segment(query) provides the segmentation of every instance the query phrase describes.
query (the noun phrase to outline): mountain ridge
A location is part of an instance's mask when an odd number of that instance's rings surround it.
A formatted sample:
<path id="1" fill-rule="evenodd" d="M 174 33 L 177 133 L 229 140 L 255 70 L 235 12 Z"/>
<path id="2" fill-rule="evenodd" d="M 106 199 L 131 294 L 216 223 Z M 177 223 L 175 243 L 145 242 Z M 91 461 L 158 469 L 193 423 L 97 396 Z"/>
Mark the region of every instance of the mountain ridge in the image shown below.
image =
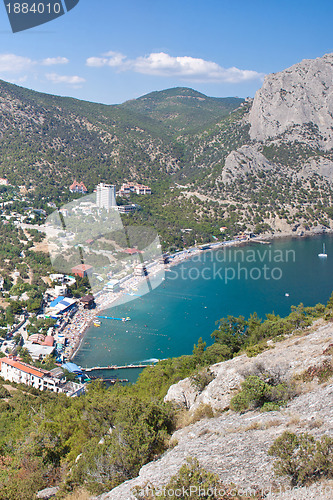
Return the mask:
<path id="1" fill-rule="evenodd" d="M 44 209 L 45 192 L 50 200 L 61 204 L 69 199 L 68 187 L 75 178 L 84 181 L 90 192 L 99 181 L 120 185 L 125 181 L 135 181 L 150 185 L 153 190 L 153 197 L 139 197 L 142 211 L 127 218 L 129 222 L 153 224 L 162 235 L 166 246 L 190 246 L 196 242 L 207 242 L 221 236 L 220 227 L 228 227 L 224 237 L 233 236 L 244 230 L 267 234 L 302 234 L 333 229 L 333 148 L 331 97 L 333 90 L 333 54 L 328 54 L 321 58 L 303 61 L 281 72 L 266 76 L 264 84 L 253 99 L 225 98 L 212 98 L 194 90 L 183 87 L 154 92 L 122 104 L 109 106 L 43 94 L 0 82 L 0 174 L 16 187 L 23 184 L 31 195 Z M 183 228 L 192 228 L 192 234 L 181 235 Z M 293 109 L 291 114 L 284 113 L 287 108 Z M 186 193 L 180 186 L 186 185 Z"/>

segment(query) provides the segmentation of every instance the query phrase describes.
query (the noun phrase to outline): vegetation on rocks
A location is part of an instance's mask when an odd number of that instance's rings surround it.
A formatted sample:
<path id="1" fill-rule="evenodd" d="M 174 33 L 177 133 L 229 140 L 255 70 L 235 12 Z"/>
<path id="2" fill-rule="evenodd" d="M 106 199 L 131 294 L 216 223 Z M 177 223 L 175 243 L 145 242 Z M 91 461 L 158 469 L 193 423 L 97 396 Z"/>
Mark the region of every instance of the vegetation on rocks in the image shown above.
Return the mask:
<path id="1" fill-rule="evenodd" d="M 322 478 L 333 478 L 333 439 L 325 435 L 319 439 L 315 439 L 311 434 L 306 433 L 296 434 L 286 431 L 278 438 L 275 441 L 268 451 L 269 455 L 276 457 L 274 465 L 274 469 L 277 475 L 282 476 L 289 476 L 293 486 L 305 485 Z"/>
<path id="2" fill-rule="evenodd" d="M 242 412 L 251 409 L 259 408 L 263 411 L 270 411 L 279 409 L 283 405 L 295 394 L 294 389 L 290 383 L 282 382 L 275 384 L 273 380 L 268 376 L 265 380 L 255 375 L 247 377 L 241 386 L 241 391 L 231 399 L 230 406 L 231 409 Z"/>

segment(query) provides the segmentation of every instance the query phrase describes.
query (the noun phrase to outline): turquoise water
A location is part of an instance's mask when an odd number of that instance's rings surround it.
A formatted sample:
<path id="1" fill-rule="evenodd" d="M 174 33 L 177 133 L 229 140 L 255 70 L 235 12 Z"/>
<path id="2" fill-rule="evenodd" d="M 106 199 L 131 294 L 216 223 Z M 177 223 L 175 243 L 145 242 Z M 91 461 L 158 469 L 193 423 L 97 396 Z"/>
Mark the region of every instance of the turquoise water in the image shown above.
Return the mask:
<path id="1" fill-rule="evenodd" d="M 159 287 L 129 303 L 116 305 L 102 313 L 116 317 L 130 316 L 132 320 L 126 323 L 103 319 L 100 328 L 91 327 L 87 332 L 75 361 L 83 367 L 96 366 L 120 365 L 189 354 L 200 336 L 209 344 L 216 320 L 229 314 L 248 316 L 255 311 L 262 317 L 273 311 L 281 315 L 289 314 L 290 306 L 303 302 L 306 306 L 327 301 L 333 290 L 333 238 L 329 236 L 298 239 L 276 240 L 270 245 L 252 244 L 225 250 L 205 251 L 197 258 L 183 262 L 165 274 L 165 279 Z M 140 370 L 131 369 L 108 372 L 107 376 L 125 377 L 134 382 Z M 318 255 L 322 250 L 323 241 L 326 245 L 327 259 L 320 259 Z"/>

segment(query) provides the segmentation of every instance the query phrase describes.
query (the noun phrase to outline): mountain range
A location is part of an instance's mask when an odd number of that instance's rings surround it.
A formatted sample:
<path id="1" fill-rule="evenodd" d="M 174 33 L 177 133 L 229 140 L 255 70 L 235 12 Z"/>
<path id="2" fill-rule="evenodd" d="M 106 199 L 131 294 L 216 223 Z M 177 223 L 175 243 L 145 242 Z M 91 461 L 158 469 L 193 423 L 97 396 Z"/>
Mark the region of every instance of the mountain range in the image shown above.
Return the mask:
<path id="1" fill-rule="evenodd" d="M 74 179 L 84 182 L 90 191 L 101 180 L 119 185 L 124 181 L 136 181 L 151 185 L 153 197 L 140 197 L 141 211 L 133 216 L 132 222 L 154 224 L 169 244 L 185 245 L 219 236 L 222 225 L 230 236 L 244 229 L 260 232 L 302 233 L 327 229 L 332 226 L 333 136 L 333 102 L 332 97 L 333 53 L 320 58 L 303 61 L 279 73 L 268 75 L 254 98 L 213 98 L 189 88 L 175 88 L 149 94 L 122 104 L 110 106 L 40 93 L 0 81 L 0 175 L 7 178 L 13 186 L 24 185 L 34 199 L 42 205 L 45 200 L 64 202 L 69 193 L 67 188 Z M 180 229 L 191 228 L 193 235 L 179 236 Z"/>

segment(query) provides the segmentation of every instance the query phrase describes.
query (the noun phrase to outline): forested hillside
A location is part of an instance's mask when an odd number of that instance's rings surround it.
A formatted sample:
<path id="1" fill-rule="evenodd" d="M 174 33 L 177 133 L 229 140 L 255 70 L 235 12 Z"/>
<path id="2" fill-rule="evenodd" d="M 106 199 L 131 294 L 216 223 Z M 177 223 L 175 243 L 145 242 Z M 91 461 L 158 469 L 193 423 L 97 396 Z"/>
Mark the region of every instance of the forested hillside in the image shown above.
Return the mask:
<path id="1" fill-rule="evenodd" d="M 48 200 L 59 206 L 70 199 L 68 187 L 74 179 L 84 182 L 90 193 L 100 180 L 120 186 L 124 181 L 135 181 L 149 184 L 153 193 L 151 197 L 131 195 L 128 201 L 140 204 L 141 211 L 126 217 L 126 224 L 152 224 L 160 234 L 164 247 L 181 247 L 221 237 L 220 227 L 224 227 L 223 237 L 233 236 L 245 230 L 261 233 L 265 232 L 290 234 L 323 231 L 333 226 L 332 196 L 333 166 L 331 114 L 332 73 L 331 54 L 313 61 L 304 61 L 283 72 L 266 77 L 265 83 L 254 99 L 212 98 L 188 88 L 178 88 L 152 93 L 119 105 L 109 106 L 39 93 L 0 81 L 0 176 L 6 177 L 13 186 L 25 186 L 29 197 L 42 208 Z M 264 102 L 275 102 L 277 111 L 274 117 L 274 106 L 266 113 Z M 296 110 L 289 123 L 285 116 L 290 106 Z M 309 77 L 302 80 L 303 69 Z"/>
<path id="2" fill-rule="evenodd" d="M 269 313 L 263 321 L 255 313 L 248 318 L 228 316 L 219 320 L 217 328 L 212 334 L 214 341 L 208 348 L 200 338 L 191 355 L 164 360 L 144 370 L 135 385 L 123 387 L 119 384 L 108 388 L 98 381 L 89 384 L 86 395 L 76 398 L 69 398 L 65 395 L 39 391 L 33 388 L 0 380 L 0 499 L 30 500 L 35 499 L 36 492 L 46 487 L 59 486 L 57 498 L 67 498 L 68 493 L 83 487 L 92 494 L 101 493 L 137 476 L 142 466 L 159 458 L 164 452 L 178 445 L 171 437 L 175 429 L 186 429 L 190 424 L 219 415 L 208 405 L 203 405 L 194 413 L 164 400 L 170 386 L 189 376 L 192 388 L 200 393 L 214 380 L 216 375 L 207 368 L 212 364 L 236 358 L 242 353 L 250 358 L 271 349 L 273 344 L 287 338 L 296 329 L 298 335 L 306 336 L 313 321 L 321 318 L 329 325 L 333 315 L 331 298 L 326 306 L 318 303 L 315 307 L 293 306 L 290 315 L 284 318 Z M 276 392 L 265 392 L 256 407 L 266 404 L 265 411 L 280 411 L 295 394 L 284 384 L 276 386 L 265 378 L 265 391 L 270 383 Z M 321 376 L 323 382 L 332 376 L 333 370 L 331 363 L 321 366 L 321 372 L 304 372 L 304 377 Z M 258 383 L 251 392 L 256 398 L 258 389 Z M 76 498 L 88 498 L 80 492 Z M 197 474 L 190 480 L 196 481 Z M 249 409 L 245 404 L 243 412 Z"/>

